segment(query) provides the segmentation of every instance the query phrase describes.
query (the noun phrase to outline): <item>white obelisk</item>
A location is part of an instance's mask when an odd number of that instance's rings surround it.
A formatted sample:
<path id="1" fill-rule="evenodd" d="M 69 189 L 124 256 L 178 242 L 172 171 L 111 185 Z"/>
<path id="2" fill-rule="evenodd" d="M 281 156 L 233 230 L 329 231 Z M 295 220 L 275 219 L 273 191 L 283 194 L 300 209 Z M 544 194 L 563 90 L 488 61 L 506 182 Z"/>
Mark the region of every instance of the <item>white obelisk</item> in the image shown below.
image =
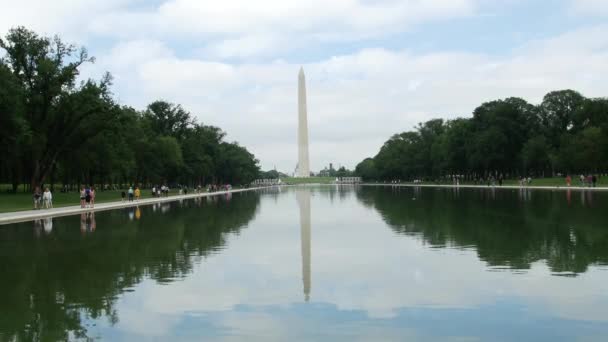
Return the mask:
<path id="1" fill-rule="evenodd" d="M 303 69 L 302 67 L 299 72 L 298 81 L 298 168 L 297 177 L 310 177 L 309 152 L 308 136 L 307 113 L 307 107 L 306 92 L 305 77 Z"/>

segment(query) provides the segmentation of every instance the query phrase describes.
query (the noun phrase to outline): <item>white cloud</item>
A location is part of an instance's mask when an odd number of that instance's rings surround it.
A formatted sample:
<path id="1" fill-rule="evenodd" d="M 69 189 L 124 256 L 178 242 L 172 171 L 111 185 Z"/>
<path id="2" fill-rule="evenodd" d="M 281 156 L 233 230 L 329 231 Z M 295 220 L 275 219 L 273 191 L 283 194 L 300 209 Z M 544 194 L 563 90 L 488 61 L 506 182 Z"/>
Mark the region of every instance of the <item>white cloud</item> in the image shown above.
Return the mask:
<path id="1" fill-rule="evenodd" d="M 4 33 L 14 26 L 24 26 L 45 35 L 60 34 L 67 39 L 81 41 L 85 40 L 88 33 L 88 24 L 91 18 L 109 12 L 122 10 L 131 4 L 141 0 L 107 0 L 103 1 L 91 0 L 61 0 L 51 1 L 29 0 L 16 1 L 6 0 L 0 0 L 0 32 Z"/>
<path id="2" fill-rule="evenodd" d="M 289 46 L 289 49 L 294 49 L 303 45 L 305 42 L 289 39 L 284 35 L 273 33 L 267 33 L 263 34 L 247 34 L 234 39 L 230 38 L 213 43 L 201 50 L 206 55 L 215 56 L 221 58 L 241 57 L 262 56 L 271 56 L 277 52 L 281 46 Z"/>
<path id="3" fill-rule="evenodd" d="M 297 74 L 302 59 L 307 77 L 312 168 L 316 171 L 331 162 L 352 167 L 364 157 L 373 156 L 391 134 L 412 128 L 419 122 L 436 117 L 448 118 L 468 114 L 483 101 L 518 95 L 532 102 L 539 102 L 547 91 L 573 87 L 588 96 L 605 96 L 607 92 L 608 25 L 599 25 L 577 29 L 542 40 L 529 41 L 506 54 L 496 55 L 461 49 L 439 49 L 423 53 L 385 46 L 371 47 L 364 43 L 367 38 L 379 39 L 419 24 L 474 15 L 481 3 L 477 0 L 383 1 L 356 0 L 264 1 L 227 0 L 218 2 L 186 0 L 170 0 L 153 7 L 140 0 L 102 2 L 86 0 L 73 5 L 66 0 L 52 4 L 32 1 L 1 4 L 0 29 L 20 24 L 51 32 L 68 33 L 67 39 L 89 40 L 95 43 L 103 37 L 103 46 L 92 52 L 99 62 L 87 67 L 83 75 L 98 75 L 107 70 L 115 76 L 114 90 L 120 102 L 140 108 L 159 98 L 182 104 L 205 123 L 219 126 L 228 132 L 230 140 L 237 140 L 254 152 L 266 170 L 275 166 L 288 172 L 295 167 L 296 98 Z M 333 56 L 319 51 L 335 42 L 362 44 Z M 578 8 L 601 7 L 605 2 L 577 1 Z M 292 57 L 284 61 L 281 55 L 295 49 L 303 58 Z"/>
<path id="4" fill-rule="evenodd" d="M 595 16 L 599 16 L 608 15 L 608 2 L 604 0 L 572 0 L 572 6 L 575 11 L 581 14 L 590 14 Z"/>
<path id="5" fill-rule="evenodd" d="M 476 1 L 470 0 L 391 0 L 377 1 L 343 0 L 328 1 L 318 0 L 301 1 L 293 0 L 263 0 L 259 1 L 237 0 L 226 0 L 219 2 L 188 0 L 172 0 L 160 6 L 158 12 L 159 16 L 176 24 L 175 29 L 187 32 L 214 33 L 247 33 L 253 31 L 272 32 L 278 28 L 282 30 L 315 33 L 316 32 L 323 36 L 334 36 L 326 32 L 326 27 L 332 27 L 332 31 L 338 33 L 342 31 L 357 31 L 367 35 L 371 31 L 401 28 L 421 21 L 468 15 L 473 13 Z"/>
<path id="6" fill-rule="evenodd" d="M 169 0 L 152 9 L 120 8 L 104 11 L 94 16 L 83 28 L 97 35 L 110 36 L 122 39 L 140 39 L 153 37 L 187 42 L 209 56 L 222 58 L 231 57 L 270 56 L 321 43 L 346 42 L 385 36 L 392 33 L 401 32 L 419 24 L 441 20 L 471 16 L 475 13 L 478 0 L 384 0 L 380 1 L 350 0 L 322 1 L 276 0 L 250 1 L 246 0 L 228 0 L 219 2 L 188 0 Z"/>
<path id="7" fill-rule="evenodd" d="M 602 96 L 608 93 L 608 85 L 603 81 L 608 75 L 608 66 L 605 62 L 608 52 L 608 26 L 597 26 L 578 30 L 544 40 L 530 42 L 514 50 L 510 56 L 499 57 L 476 53 L 458 52 L 440 52 L 421 54 L 383 49 L 363 49 L 353 54 L 333 57 L 304 65 L 307 76 L 312 169 L 319 169 L 331 162 L 352 167 L 363 158 L 375 154 L 384 140 L 394 133 L 410 129 L 419 122 L 435 117 L 449 118 L 458 115 L 469 115 L 475 107 L 485 101 L 517 95 L 537 104 L 548 91 L 564 88 L 576 89 L 591 97 Z M 203 122 L 220 126 L 230 134 L 228 138 L 238 140 L 253 151 L 261 160 L 264 168 L 278 167 L 288 172 L 295 165 L 296 95 L 298 65 L 284 62 L 230 64 L 201 59 L 182 59 L 164 50 L 160 44 L 147 42 L 145 49 L 158 57 L 139 59 L 140 42 L 121 44 L 123 48 L 113 52 L 110 59 L 117 67 L 108 66 L 110 70 L 130 70 L 134 73 L 127 79 L 121 78 L 116 82 L 119 89 L 124 87 L 123 81 L 137 86 L 139 104 L 162 98 L 180 103 L 199 116 Z M 123 63 L 134 61 L 129 68 Z"/>

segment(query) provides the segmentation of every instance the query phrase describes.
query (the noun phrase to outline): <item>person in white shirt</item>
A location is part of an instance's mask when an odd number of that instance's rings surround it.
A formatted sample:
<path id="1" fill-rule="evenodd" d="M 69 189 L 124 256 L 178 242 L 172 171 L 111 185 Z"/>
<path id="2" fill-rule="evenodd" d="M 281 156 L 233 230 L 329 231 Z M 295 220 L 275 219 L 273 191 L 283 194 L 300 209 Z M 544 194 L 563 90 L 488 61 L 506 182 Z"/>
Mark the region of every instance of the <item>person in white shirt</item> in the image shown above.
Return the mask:
<path id="1" fill-rule="evenodd" d="M 50 191 L 48 187 L 47 187 L 43 193 L 43 204 L 45 208 L 53 208 L 52 199 L 52 194 Z"/>

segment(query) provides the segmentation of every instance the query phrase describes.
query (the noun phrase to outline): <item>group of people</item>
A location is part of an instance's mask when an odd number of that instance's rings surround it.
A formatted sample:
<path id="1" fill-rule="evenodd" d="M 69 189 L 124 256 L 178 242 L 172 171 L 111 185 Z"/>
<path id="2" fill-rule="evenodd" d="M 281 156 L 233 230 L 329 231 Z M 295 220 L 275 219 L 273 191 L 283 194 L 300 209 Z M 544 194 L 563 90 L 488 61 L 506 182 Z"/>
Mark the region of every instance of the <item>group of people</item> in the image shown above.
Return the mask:
<path id="1" fill-rule="evenodd" d="M 597 181 L 598 180 L 596 175 L 592 175 L 590 174 L 586 176 L 582 174 L 579 177 L 579 179 L 581 187 L 596 187 Z M 569 175 L 567 175 L 565 181 L 566 179 L 566 184 L 569 188 L 572 184 L 572 177 Z"/>
<path id="2" fill-rule="evenodd" d="M 126 197 L 128 196 L 128 201 L 131 202 L 135 199 L 137 202 L 140 198 L 141 196 L 141 190 L 136 186 L 137 187 L 130 186 L 127 192 L 123 191 L 121 193 L 121 198 L 124 203 Z"/>
<path id="3" fill-rule="evenodd" d="M 53 208 L 53 197 L 51 192 L 47 186 L 43 192 L 42 193 L 40 187 L 36 187 L 33 196 L 34 208 L 35 210 L 39 209 L 46 208 L 46 209 Z"/>
<path id="4" fill-rule="evenodd" d="M 168 197 L 170 189 L 168 186 L 164 185 L 160 186 L 153 186 L 152 189 L 152 197 Z"/>
<path id="5" fill-rule="evenodd" d="M 47 186 L 43 192 L 40 187 L 36 187 L 33 194 L 34 209 L 53 208 L 53 196 L 49 188 Z M 80 208 L 94 208 L 96 195 L 96 189 L 92 186 L 86 186 L 82 185 L 79 192 L 80 198 Z M 138 201 L 141 197 L 141 190 L 136 186 L 130 186 L 128 190 L 120 192 L 123 203 L 125 200 L 132 201 Z M 168 197 L 170 189 L 165 185 L 160 186 L 155 186 L 151 188 L 152 197 Z M 207 187 L 207 192 L 214 192 L 224 190 L 231 190 L 232 188 L 231 184 L 221 185 L 212 184 Z M 188 188 L 180 185 L 179 192 L 180 195 L 188 195 Z M 205 189 L 200 185 L 199 185 L 193 189 L 195 193 L 202 193 Z M 65 185 L 61 190 L 61 192 L 68 191 Z"/>
<path id="6" fill-rule="evenodd" d="M 521 177 L 519 181 L 519 184 L 521 187 L 528 186 L 532 183 L 532 178 L 530 177 Z"/>
<path id="7" fill-rule="evenodd" d="M 81 186 L 80 193 L 80 202 L 81 208 L 94 208 L 94 206 L 96 194 L 95 188 L 92 186 Z"/>
<path id="8" fill-rule="evenodd" d="M 226 191 L 233 189 L 231 188 L 233 187 L 229 184 L 221 185 L 212 184 L 207 187 L 207 192 Z"/>

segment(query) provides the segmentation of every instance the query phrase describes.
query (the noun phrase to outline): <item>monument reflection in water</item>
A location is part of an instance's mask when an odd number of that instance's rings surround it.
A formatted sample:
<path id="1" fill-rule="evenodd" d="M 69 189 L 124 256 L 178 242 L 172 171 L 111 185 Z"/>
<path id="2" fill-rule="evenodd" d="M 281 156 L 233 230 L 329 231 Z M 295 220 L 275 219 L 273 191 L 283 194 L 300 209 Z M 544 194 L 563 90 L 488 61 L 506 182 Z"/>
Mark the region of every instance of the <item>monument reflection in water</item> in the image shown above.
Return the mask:
<path id="1" fill-rule="evenodd" d="M 73 216 L 0 227 L 0 272 L 0 340 L 64 340 L 68 339 L 137 340 L 321 340 L 334 341 L 369 340 L 532 340 L 539 341 L 604 340 L 608 333 L 608 231 L 606 223 L 608 193 L 565 191 L 439 189 L 425 188 L 325 186 L 277 189 L 172 203 L 128 209 L 96 213 L 94 217 Z"/>
<path id="2" fill-rule="evenodd" d="M 309 189 L 302 189 L 297 191 L 296 196 L 299 208 L 300 220 L 301 253 L 302 255 L 302 272 L 303 286 L 305 301 L 309 302 L 311 287 L 311 209 L 310 207 L 311 193 Z"/>

